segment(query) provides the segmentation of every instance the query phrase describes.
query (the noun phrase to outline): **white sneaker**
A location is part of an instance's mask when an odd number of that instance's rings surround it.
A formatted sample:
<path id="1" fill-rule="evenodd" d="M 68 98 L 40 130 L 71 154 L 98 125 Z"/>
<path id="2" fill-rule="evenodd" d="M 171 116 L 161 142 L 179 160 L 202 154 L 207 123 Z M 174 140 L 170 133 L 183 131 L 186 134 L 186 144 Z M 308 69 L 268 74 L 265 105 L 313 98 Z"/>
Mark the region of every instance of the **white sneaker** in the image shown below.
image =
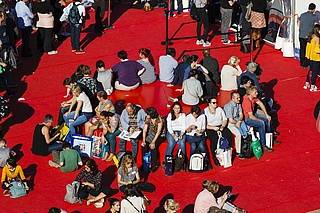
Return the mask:
<path id="1" fill-rule="evenodd" d="M 207 47 L 211 46 L 211 43 L 208 41 L 204 43 L 203 46 L 203 47 Z"/>
<path id="2" fill-rule="evenodd" d="M 303 89 L 307 89 L 311 87 L 310 86 L 309 84 L 305 84 L 303 87 Z"/>
<path id="3" fill-rule="evenodd" d="M 202 38 L 201 40 L 197 40 L 196 43 L 196 45 L 203 45 L 204 44 L 204 40 Z"/>
<path id="4" fill-rule="evenodd" d="M 229 39 L 228 41 L 223 41 L 223 44 L 233 44 L 233 41 L 232 43 Z"/>
<path id="5" fill-rule="evenodd" d="M 310 89 L 310 92 L 317 92 L 317 87 L 313 85 L 312 85 Z"/>
<path id="6" fill-rule="evenodd" d="M 48 55 L 53 55 L 59 53 L 57 51 L 53 50 L 49 52 L 48 51 Z"/>

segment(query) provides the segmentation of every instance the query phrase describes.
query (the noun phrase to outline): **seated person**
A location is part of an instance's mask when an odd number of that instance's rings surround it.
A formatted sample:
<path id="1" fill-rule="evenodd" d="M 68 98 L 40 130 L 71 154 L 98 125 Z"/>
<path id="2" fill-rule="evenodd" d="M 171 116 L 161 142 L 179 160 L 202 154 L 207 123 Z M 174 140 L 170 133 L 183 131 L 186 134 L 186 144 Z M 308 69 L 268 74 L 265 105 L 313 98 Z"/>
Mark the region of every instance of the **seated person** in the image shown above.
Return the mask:
<path id="1" fill-rule="evenodd" d="M 236 56 L 231 56 L 229 60 L 228 59 L 228 64 L 223 66 L 221 72 L 221 90 L 228 91 L 233 91 L 237 90 L 238 87 L 237 82 L 237 76 L 240 76 L 242 73 L 242 71 L 239 65 L 240 61 Z"/>
<path id="2" fill-rule="evenodd" d="M 136 186 L 135 186 L 132 184 L 128 184 L 124 192 L 124 198 L 126 198 L 121 201 L 121 207 L 120 212 L 123 213 L 143 212 L 147 209 L 146 208 L 144 203 L 144 199 L 143 197 L 139 195 L 138 191 L 136 190 Z"/>
<path id="3" fill-rule="evenodd" d="M 84 85 L 89 89 L 92 94 L 96 94 L 95 93 L 97 90 L 96 85 L 96 81 L 95 79 L 90 77 L 91 73 L 91 70 L 89 66 L 85 66 L 85 69 L 82 71 L 83 77 L 76 82 Z"/>
<path id="4" fill-rule="evenodd" d="M 122 50 L 118 52 L 118 57 L 121 61 L 112 67 L 111 70 L 115 73 L 117 77 L 115 83 L 115 89 L 127 91 L 132 90 L 138 88 L 140 84 L 140 80 L 139 76 L 145 71 L 145 69 L 141 64 L 136 61 L 127 59 L 127 52 L 123 50 Z"/>
<path id="5" fill-rule="evenodd" d="M 125 192 L 126 189 L 128 185 L 132 184 L 135 185 L 139 183 L 140 181 L 140 177 L 139 173 L 138 168 L 135 163 L 133 156 L 129 155 L 126 155 L 122 157 L 120 168 L 119 166 L 117 178 L 119 188 L 121 192 Z"/>
<path id="6" fill-rule="evenodd" d="M 101 122 L 99 121 L 100 119 L 100 113 L 103 111 L 108 111 L 115 112 L 115 108 L 111 100 L 109 98 L 108 100 L 107 93 L 104 91 L 98 91 L 96 96 L 99 102 L 98 106 L 95 109 L 95 111 L 96 115 L 92 118 L 88 119 L 90 120 L 85 123 L 85 135 L 90 137 L 92 136 L 94 131 L 99 127 Z"/>
<path id="7" fill-rule="evenodd" d="M 102 187 L 102 173 L 98 168 L 97 164 L 96 163 L 93 159 L 89 159 L 85 164 L 84 168 L 83 168 L 77 176 L 75 180 L 76 181 L 81 182 L 81 184 L 85 186 L 81 188 L 79 194 L 79 198 L 87 200 L 87 205 L 90 205 L 92 202 L 98 208 L 102 208 L 104 204 L 104 198 L 108 196 L 109 196 L 112 191 L 110 187 Z"/>
<path id="8" fill-rule="evenodd" d="M 106 92 L 108 96 L 109 95 L 112 94 L 112 93 L 114 89 L 112 85 L 112 81 L 113 75 L 111 71 L 112 70 L 106 70 L 105 68 L 105 64 L 102 60 L 98 60 L 96 63 L 96 69 L 97 69 L 93 76 L 93 79 L 95 79 L 97 83 L 97 90 L 99 91 L 101 90 Z"/>
<path id="9" fill-rule="evenodd" d="M 71 78 L 65 78 L 63 82 L 63 84 L 67 89 L 67 95 L 63 97 L 67 98 L 66 97 L 70 96 L 69 95 L 70 92 L 72 96 L 69 100 L 65 101 L 62 102 L 60 107 L 58 121 L 58 125 L 60 125 L 64 122 L 63 117 L 63 116 L 69 109 L 71 105 L 71 104 L 75 98 L 76 97 L 72 95 L 72 89 L 76 83 L 72 82 Z M 74 105 L 72 110 L 75 110 L 76 106 L 77 105 Z"/>
<path id="10" fill-rule="evenodd" d="M 52 153 L 53 161 L 49 160 L 49 165 L 56 168 L 60 168 L 60 171 L 63 172 L 72 172 L 77 170 L 78 168 L 78 166 L 82 166 L 83 164 L 80 156 L 78 152 L 75 150 L 71 148 L 71 144 L 69 143 L 63 143 L 62 147 L 63 151 L 59 152 L 55 150 Z"/>
<path id="11" fill-rule="evenodd" d="M 247 137 L 247 131 L 248 133 L 250 127 L 246 125 L 245 121 L 244 123 L 244 118 L 242 109 L 240 101 L 240 97 L 239 93 L 235 92 L 231 92 L 231 100 L 224 106 L 224 110 L 227 118 L 228 120 L 228 128 L 235 136 L 236 152 L 238 156 L 238 157 L 243 158 L 242 154 L 241 153 L 241 145 L 242 137 L 245 138 Z"/>
<path id="12" fill-rule="evenodd" d="M 197 150 L 201 153 L 206 153 L 207 155 L 206 144 L 206 137 L 205 133 L 206 127 L 206 117 L 201 111 L 200 106 L 196 105 L 191 108 L 190 112 L 186 117 L 186 140 L 190 145 L 191 147 L 190 152 L 190 156 L 196 152 Z"/>
<path id="13" fill-rule="evenodd" d="M 161 143 L 165 141 L 164 135 L 162 135 L 163 127 L 163 120 L 154 107 L 150 107 L 146 108 L 146 116 L 144 125 L 143 130 L 143 140 L 141 145 L 142 147 L 142 157 L 149 151 L 151 151 L 151 171 L 155 172 L 159 166 L 158 149 Z"/>
<path id="14" fill-rule="evenodd" d="M 84 123 L 89 120 L 92 116 L 93 115 L 91 102 L 90 101 L 88 97 L 85 93 L 81 91 L 80 87 L 77 84 L 73 89 L 73 94 L 76 98 L 77 99 L 73 101 L 68 111 L 68 112 L 65 113 L 63 117 L 65 122 L 69 128 L 70 130 L 70 134 L 74 134 L 76 133 L 75 128 L 77 126 Z M 71 111 L 72 109 L 74 104 L 78 104 L 75 111 Z"/>
<path id="15" fill-rule="evenodd" d="M 179 203 L 177 203 L 172 199 L 167 199 L 164 204 L 164 209 L 166 212 L 167 213 L 176 213 L 176 211 L 180 209 L 180 207 Z"/>
<path id="16" fill-rule="evenodd" d="M 189 78 L 183 82 L 183 85 L 181 89 L 176 89 L 176 91 L 184 92 L 183 93 L 183 94 L 176 98 L 169 97 L 168 100 L 174 102 L 179 101 L 177 100 L 182 100 L 183 103 L 187 105 L 196 105 L 200 103 L 203 95 L 203 91 L 202 86 L 198 78 L 199 75 L 198 70 L 194 69 L 189 72 Z"/>
<path id="17" fill-rule="evenodd" d="M 173 58 L 176 56 L 176 50 L 173 48 L 168 48 L 165 56 L 160 56 L 159 61 L 159 78 L 161 82 L 170 83 L 173 81 L 174 76 L 174 72 L 175 68 L 178 66 L 178 62 Z"/>
<path id="18" fill-rule="evenodd" d="M 60 133 L 56 134 L 52 138 L 49 133 L 53 122 L 54 117 L 50 114 L 47 114 L 44 118 L 44 119 L 43 123 L 37 124 L 34 131 L 32 147 L 31 150 L 33 154 L 37 155 L 46 156 L 50 154 L 53 150 L 61 150 L 62 148 L 62 143 L 58 143 L 54 141 L 58 138 L 58 137 Z"/>
<path id="19" fill-rule="evenodd" d="M 86 68 L 86 65 L 82 64 L 78 66 L 76 71 L 72 74 L 70 78 L 71 80 L 71 82 L 75 83 L 79 80 L 83 78 L 84 74 L 83 76 L 83 73 Z"/>
<path id="20" fill-rule="evenodd" d="M 202 190 L 197 196 L 194 207 L 194 213 L 207 213 L 212 206 L 219 208 L 217 209 L 221 209 L 234 213 L 245 213 L 246 211 L 239 208 L 227 201 L 229 195 L 228 191 L 224 193 L 222 197 L 218 198 L 217 199 L 214 195 L 218 192 L 219 188 L 219 184 L 215 181 L 211 181 L 205 180 L 202 184 L 203 189 Z"/>
<path id="21" fill-rule="evenodd" d="M 259 82 L 259 80 L 255 72 L 256 72 L 259 65 L 255 62 L 251 62 L 247 64 L 247 70 L 242 73 L 237 80 L 238 88 L 240 85 L 240 83 L 243 76 L 246 76 L 250 78 L 251 80 L 251 85 L 256 86 L 257 88 L 258 93 L 261 93 L 262 91 Z"/>
<path id="22" fill-rule="evenodd" d="M 185 70 L 189 67 L 191 62 L 190 61 L 190 55 L 186 54 L 182 56 L 182 62 L 180 62 L 174 70 L 174 77 L 171 83 L 166 86 L 171 87 L 176 85 L 179 86 L 182 86 L 184 80 Z"/>
<path id="23" fill-rule="evenodd" d="M 66 211 L 60 208 L 55 207 L 51 207 L 48 212 L 49 213 L 68 213 Z"/>
<path id="24" fill-rule="evenodd" d="M 241 98 L 241 103 L 243 98 L 246 94 L 246 88 L 251 86 L 252 82 L 252 80 L 247 76 L 243 76 L 240 81 L 240 86 L 239 84 L 238 90 L 237 90 Z"/>
<path id="25" fill-rule="evenodd" d="M 9 158 L 8 160 L 7 158 L 6 164 L 3 168 L 2 172 L 2 176 L 1 180 L 2 184 L 2 188 L 4 189 L 4 193 L 3 191 L 4 196 L 10 196 L 10 183 L 15 181 L 20 182 L 22 181 L 25 186 L 25 188 L 28 192 L 29 188 L 27 184 L 26 179 L 21 166 L 17 164 L 15 160 L 11 158 Z"/>
<path id="26" fill-rule="evenodd" d="M 104 213 L 120 213 L 120 200 L 116 198 L 109 198 L 108 200 L 110 207 L 110 209 Z"/>
<path id="27" fill-rule="evenodd" d="M 7 143 L 5 139 L 0 139 L 0 167 L 2 168 L 6 165 L 7 159 L 12 158 L 14 159 L 14 156 L 16 156 L 16 153 L 14 151 L 7 147 Z"/>
<path id="28" fill-rule="evenodd" d="M 212 57 L 210 54 L 210 49 L 203 49 L 202 53 L 203 53 L 204 58 L 200 61 L 200 65 L 201 64 L 208 70 L 210 74 L 209 74 L 210 76 L 216 84 L 220 84 L 221 82 L 219 66 L 219 64 L 216 58 Z"/>
<path id="29" fill-rule="evenodd" d="M 243 99 L 242 105 L 245 121 L 247 125 L 258 128 L 260 139 L 260 141 L 264 151 L 267 152 L 273 152 L 274 150 L 266 146 L 266 140 L 265 133 L 267 132 L 271 132 L 271 128 L 270 123 L 271 117 L 269 116 L 263 103 L 257 98 L 258 94 L 257 87 L 255 86 L 251 86 L 246 89 L 246 94 Z M 264 112 L 265 116 L 257 114 L 254 111 L 255 104 L 258 104 L 263 112 Z"/>
<path id="30" fill-rule="evenodd" d="M 140 107 L 131 103 L 127 103 L 126 107 L 122 112 L 120 118 L 121 125 L 123 129 L 123 130 L 127 131 L 132 134 L 136 131 L 139 131 L 143 129 L 145 119 L 146 115 L 145 111 Z M 134 139 L 129 140 L 132 144 L 132 156 L 135 158 L 137 154 L 137 144 L 139 140 L 138 138 Z M 126 142 L 124 139 L 120 139 L 119 150 L 120 151 L 126 151 Z"/>
<path id="31" fill-rule="evenodd" d="M 103 139 L 103 141 L 105 137 L 107 139 L 106 143 L 103 144 L 102 149 L 103 154 L 101 155 L 103 156 L 102 160 L 111 161 L 116 152 L 116 136 L 118 136 L 121 132 L 119 128 L 120 124 L 120 117 L 118 114 L 111 112 L 103 111 L 100 113 L 100 117 L 102 121 L 103 131 L 102 135 L 104 135 Z M 111 146 L 111 151 L 110 149 Z"/>
<path id="32" fill-rule="evenodd" d="M 155 73 L 155 65 L 153 57 L 150 50 L 146 48 L 141 48 L 139 51 L 139 56 L 141 59 L 136 62 L 139 62 L 144 68 L 145 66 L 145 71 L 140 75 L 141 83 L 144 84 L 149 84 L 155 82 L 157 79 L 157 77 Z"/>

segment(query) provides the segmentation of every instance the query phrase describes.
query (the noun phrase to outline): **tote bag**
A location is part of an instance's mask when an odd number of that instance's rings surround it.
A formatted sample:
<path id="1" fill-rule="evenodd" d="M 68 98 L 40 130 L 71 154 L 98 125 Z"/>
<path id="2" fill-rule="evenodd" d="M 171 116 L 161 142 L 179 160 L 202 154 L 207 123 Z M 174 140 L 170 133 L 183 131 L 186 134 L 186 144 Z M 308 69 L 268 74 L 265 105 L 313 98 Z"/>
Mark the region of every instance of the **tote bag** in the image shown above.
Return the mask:
<path id="1" fill-rule="evenodd" d="M 26 192 L 25 185 L 20 181 L 13 181 L 11 184 L 10 188 L 11 196 L 9 197 L 14 198 L 18 198 L 26 195 L 27 194 Z"/>

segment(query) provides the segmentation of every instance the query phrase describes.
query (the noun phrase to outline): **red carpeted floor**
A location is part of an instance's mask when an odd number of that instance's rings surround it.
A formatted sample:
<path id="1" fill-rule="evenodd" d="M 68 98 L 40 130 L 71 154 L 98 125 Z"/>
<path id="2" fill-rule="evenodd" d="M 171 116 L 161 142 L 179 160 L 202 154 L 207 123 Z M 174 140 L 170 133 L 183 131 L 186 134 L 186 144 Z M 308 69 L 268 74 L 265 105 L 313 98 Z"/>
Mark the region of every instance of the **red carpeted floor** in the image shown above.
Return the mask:
<path id="1" fill-rule="evenodd" d="M 313 109 L 320 97 L 320 93 L 311 93 L 302 89 L 305 80 L 306 70 L 299 68 L 299 61 L 289 58 L 282 58 L 282 53 L 265 44 L 260 52 L 254 51 L 256 61 L 262 65 L 264 71 L 261 80 L 267 89 L 268 95 L 274 98 L 279 109 L 278 116 L 281 145 L 276 145 L 274 153 L 267 153 L 259 160 L 254 158 L 245 160 L 235 159 L 232 167 L 227 169 L 216 167 L 205 173 L 180 172 L 166 178 L 162 169 L 149 175 L 148 180 L 156 185 L 156 192 L 147 195 L 152 202 L 147 211 L 159 213 L 163 211 L 162 202 L 167 198 L 173 198 L 182 205 L 179 212 L 192 213 L 194 201 L 201 188 L 201 184 L 204 179 L 216 180 L 225 187 L 232 187 L 232 194 L 238 194 L 235 204 L 251 212 L 305 212 L 320 208 L 318 199 L 320 192 L 319 172 L 320 158 L 319 134 L 315 129 L 315 120 L 313 116 Z M 108 207 L 98 210 L 93 206 L 64 203 L 65 185 L 73 181 L 78 172 L 62 173 L 56 169 L 49 167 L 48 162 L 51 156 L 45 157 L 33 156 L 30 151 L 34 126 L 42 120 L 45 114 L 50 113 L 57 117 L 60 103 L 64 100 L 65 89 L 62 85 L 62 80 L 73 72 L 79 64 L 87 64 L 94 70 L 95 62 L 100 59 L 104 60 L 108 68 L 118 62 L 116 53 L 122 49 L 127 51 L 130 59 L 138 59 L 138 48 L 145 47 L 151 49 L 156 62 L 161 54 L 165 54 L 165 47 L 159 44 L 165 37 L 165 19 L 161 8 L 149 13 L 128 8 L 127 1 L 115 7 L 114 29 L 106 31 L 103 36 L 97 38 L 93 32 L 93 13 L 89 14 L 91 18 L 87 21 L 87 27 L 81 35 L 86 54 L 82 55 L 72 55 L 69 38 L 59 44 L 58 54 L 53 56 L 43 55 L 36 52 L 35 34 L 32 46 L 33 58 L 22 58 L 18 68 L 13 75 L 19 84 L 17 95 L 11 98 L 12 113 L 2 124 L 9 147 L 14 147 L 21 157 L 18 163 L 22 166 L 32 188 L 28 196 L 17 199 L 1 197 L 0 212 L 13 212 L 44 213 L 52 206 L 60 207 L 70 212 L 104 212 Z M 167 97 L 179 95 L 173 88 L 167 88 L 165 84 L 157 82 L 130 92 L 115 92 L 111 97 L 113 101 L 122 99 L 142 105 L 142 107 L 155 106 L 163 116 L 169 112 Z M 245 70 L 245 62 L 249 61 L 249 55 L 241 53 L 238 45 L 222 45 L 220 36 L 215 36 L 212 41 L 211 54 L 217 58 L 221 68 L 233 54 L 241 59 L 241 67 Z M 103 171 L 103 185 L 111 185 L 116 197 L 120 198 L 122 194 L 118 192 L 116 180 L 116 167 L 111 163 L 103 162 L 97 159 L 99 169 Z M 201 55 L 202 47 L 195 46 L 195 38 L 175 41 L 173 46 L 177 51 L 177 57 L 184 53 Z M 187 13 L 170 19 L 169 36 L 179 28 L 180 24 L 191 21 Z M 195 36 L 195 23 L 184 24 L 175 37 Z M 18 101 L 18 97 L 26 99 Z M 184 111 L 189 112 L 187 106 Z"/>

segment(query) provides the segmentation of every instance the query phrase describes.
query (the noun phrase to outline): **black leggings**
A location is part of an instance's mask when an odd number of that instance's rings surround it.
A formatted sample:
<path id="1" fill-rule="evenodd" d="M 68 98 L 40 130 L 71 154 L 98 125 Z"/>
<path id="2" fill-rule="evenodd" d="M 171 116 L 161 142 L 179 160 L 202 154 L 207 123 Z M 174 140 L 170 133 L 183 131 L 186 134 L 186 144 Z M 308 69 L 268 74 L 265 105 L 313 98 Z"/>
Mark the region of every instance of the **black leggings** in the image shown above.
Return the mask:
<path id="1" fill-rule="evenodd" d="M 113 190 L 109 187 L 102 187 L 101 189 L 97 190 L 91 188 L 87 186 L 82 186 L 84 187 L 81 187 L 79 194 L 79 198 L 84 199 L 88 199 L 89 194 L 93 196 L 97 196 L 101 193 L 105 194 L 106 196 L 110 195 L 110 194 L 112 191 Z"/>

